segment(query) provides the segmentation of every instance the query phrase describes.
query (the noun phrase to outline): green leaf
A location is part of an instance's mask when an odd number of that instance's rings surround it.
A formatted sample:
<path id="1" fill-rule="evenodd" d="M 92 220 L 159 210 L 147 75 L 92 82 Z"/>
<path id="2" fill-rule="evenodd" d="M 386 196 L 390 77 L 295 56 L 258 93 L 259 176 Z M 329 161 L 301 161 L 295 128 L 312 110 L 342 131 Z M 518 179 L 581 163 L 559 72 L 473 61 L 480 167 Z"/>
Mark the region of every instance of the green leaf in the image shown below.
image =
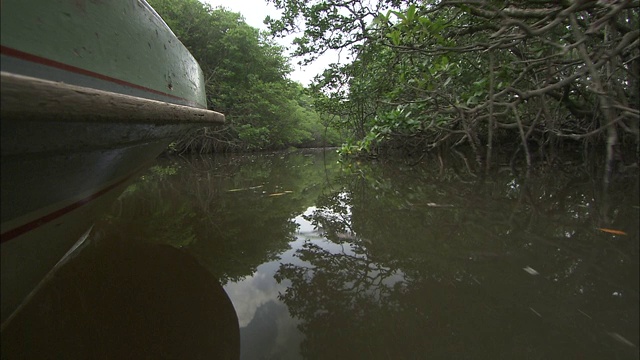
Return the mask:
<path id="1" fill-rule="evenodd" d="M 416 8 L 415 4 L 411 4 L 407 10 L 406 20 L 409 22 L 414 20 L 414 19 L 416 12 Z"/>
<path id="2" fill-rule="evenodd" d="M 391 14 L 392 13 L 401 20 L 403 21 L 406 20 L 406 16 L 402 12 L 396 11 L 391 10 Z"/>
<path id="3" fill-rule="evenodd" d="M 390 38 L 393 44 L 397 46 L 398 45 L 400 44 L 400 31 L 396 30 L 386 34 L 386 36 Z"/>

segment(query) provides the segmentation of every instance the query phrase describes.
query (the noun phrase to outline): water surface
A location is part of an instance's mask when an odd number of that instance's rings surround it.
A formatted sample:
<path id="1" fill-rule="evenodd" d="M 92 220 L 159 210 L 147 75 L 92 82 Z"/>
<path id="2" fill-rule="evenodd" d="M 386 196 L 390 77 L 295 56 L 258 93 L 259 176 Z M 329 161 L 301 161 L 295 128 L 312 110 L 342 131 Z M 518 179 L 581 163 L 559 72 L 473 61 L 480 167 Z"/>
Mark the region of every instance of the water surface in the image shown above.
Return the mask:
<path id="1" fill-rule="evenodd" d="M 11 337 L 15 353 L 34 351 L 43 332 L 64 339 L 75 337 L 77 345 L 90 355 L 91 341 L 99 341 L 105 349 L 116 349 L 126 335 L 128 348 L 146 349 L 171 338 L 171 347 L 154 346 L 165 358 L 240 357 L 244 359 L 416 359 L 420 358 L 473 359 L 637 359 L 639 330 L 638 253 L 638 180 L 635 174 L 617 178 L 609 193 L 603 193 L 596 166 L 586 164 L 536 168 L 528 177 L 504 168 L 483 179 L 468 173 L 460 160 L 428 161 L 412 166 L 401 161 L 371 162 L 340 162 L 333 151 L 300 152 L 218 157 L 162 158 L 124 193 L 95 228 L 87 246 L 30 305 L 3 335 L 3 350 Z M 44 351 L 67 354 L 72 348 L 50 340 Z M 192 351 L 180 353 L 181 344 Z"/>

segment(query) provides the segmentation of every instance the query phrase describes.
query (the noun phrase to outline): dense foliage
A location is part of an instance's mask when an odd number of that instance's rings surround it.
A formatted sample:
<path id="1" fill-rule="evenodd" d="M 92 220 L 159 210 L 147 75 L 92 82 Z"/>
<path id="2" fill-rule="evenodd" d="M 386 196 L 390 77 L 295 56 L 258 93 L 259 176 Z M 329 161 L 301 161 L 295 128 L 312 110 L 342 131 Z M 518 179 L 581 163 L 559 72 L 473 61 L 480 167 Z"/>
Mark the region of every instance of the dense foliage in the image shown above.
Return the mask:
<path id="1" fill-rule="evenodd" d="M 607 156 L 608 170 L 621 163 L 621 148 L 628 147 L 638 155 L 638 144 L 640 53 L 639 2 L 635 0 L 534 1 L 382 0 L 378 1 L 358 0 L 313 1 L 299 0 L 268 0 L 284 12 L 280 19 L 268 19 L 272 32 L 285 35 L 303 29 L 303 35 L 296 40 L 296 53 L 308 61 L 329 50 L 348 52 L 353 60 L 349 63 L 336 64 L 318 79 L 317 88 L 327 96 L 316 104 L 325 111 L 333 114 L 351 131 L 353 141 L 343 148 L 345 153 L 376 154 L 384 150 L 401 150 L 405 153 L 420 154 L 427 150 L 449 148 L 462 144 L 468 145 L 481 168 L 490 168 L 495 150 L 508 150 L 516 157 L 530 165 L 535 156 L 551 161 L 562 148 L 573 145 L 598 145 Z"/>
<path id="2" fill-rule="evenodd" d="M 283 49 L 275 44 L 262 32 L 246 24 L 241 15 L 221 8 L 213 8 L 196 0 L 149 0 L 150 3 L 199 62 L 205 75 L 207 96 L 209 107 L 226 115 L 227 122 L 224 127 L 203 129 L 193 136 L 185 137 L 172 145 L 176 151 L 203 152 L 274 149 L 292 146 L 318 146 L 340 144 L 340 136 L 335 130 L 327 128 L 318 112 L 314 110 L 313 102 L 302 85 L 288 80 L 287 76 L 291 71 L 287 58 L 283 56 Z"/>

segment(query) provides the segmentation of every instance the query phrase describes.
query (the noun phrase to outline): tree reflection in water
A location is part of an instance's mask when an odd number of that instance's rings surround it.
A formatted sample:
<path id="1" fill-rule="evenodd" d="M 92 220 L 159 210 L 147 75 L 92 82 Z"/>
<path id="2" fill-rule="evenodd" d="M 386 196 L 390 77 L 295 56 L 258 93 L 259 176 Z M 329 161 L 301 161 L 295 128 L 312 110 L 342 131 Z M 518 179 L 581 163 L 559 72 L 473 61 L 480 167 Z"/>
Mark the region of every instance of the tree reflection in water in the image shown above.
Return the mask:
<path id="1" fill-rule="evenodd" d="M 305 335 L 300 349 L 305 358 L 412 358 L 425 355 L 438 358 L 600 358 L 612 355 L 625 357 L 632 354 L 638 334 L 638 271 L 637 190 L 611 194 L 607 200 L 598 192 L 599 186 L 587 176 L 575 176 L 575 168 L 522 179 L 503 174 L 473 186 L 461 185 L 452 174 L 441 173 L 437 176 L 423 169 L 399 169 L 397 165 L 377 164 L 348 171 L 339 181 L 344 186 L 317 199 L 315 209 L 304 217 L 324 238 L 308 238 L 294 254 L 301 262 L 281 264 L 275 276 L 278 282 L 291 282 L 279 298 L 288 306 L 291 315 L 301 320 L 299 328 Z M 597 229 L 602 226 L 625 229 L 630 235 L 614 241 Z M 615 297 L 623 292 L 624 300 Z"/>

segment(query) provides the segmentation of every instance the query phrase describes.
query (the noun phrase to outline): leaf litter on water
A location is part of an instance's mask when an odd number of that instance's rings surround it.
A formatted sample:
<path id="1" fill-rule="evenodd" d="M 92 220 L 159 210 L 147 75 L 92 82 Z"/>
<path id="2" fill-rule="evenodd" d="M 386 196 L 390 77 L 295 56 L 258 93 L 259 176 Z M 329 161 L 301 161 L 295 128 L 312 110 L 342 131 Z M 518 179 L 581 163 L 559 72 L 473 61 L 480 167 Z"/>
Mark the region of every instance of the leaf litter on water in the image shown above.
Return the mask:
<path id="1" fill-rule="evenodd" d="M 598 228 L 600 231 L 616 235 L 627 235 L 627 233 L 621 230 L 612 229 L 604 228 Z"/>

